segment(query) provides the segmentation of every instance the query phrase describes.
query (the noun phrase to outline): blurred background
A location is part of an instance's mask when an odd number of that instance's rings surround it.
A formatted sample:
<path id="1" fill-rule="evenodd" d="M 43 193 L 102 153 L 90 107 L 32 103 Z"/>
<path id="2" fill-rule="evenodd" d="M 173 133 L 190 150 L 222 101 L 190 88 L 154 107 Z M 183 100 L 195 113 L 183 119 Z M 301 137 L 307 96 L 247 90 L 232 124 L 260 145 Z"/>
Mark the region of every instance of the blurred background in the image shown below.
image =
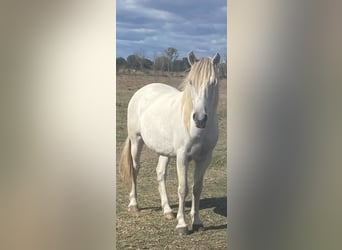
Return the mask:
<path id="1" fill-rule="evenodd" d="M 336 1 L 238 1 L 228 1 L 228 168 L 228 196 L 229 246 L 233 249 L 341 249 L 340 239 L 342 222 L 341 167 L 341 95 L 342 35 L 340 27 L 341 21 L 341 3 Z"/>
<path id="2" fill-rule="evenodd" d="M 113 248 L 114 240 L 115 200 L 115 33 L 115 3 L 111 1 L 49 1 L 34 0 L 18 1 L 1 1 L 0 12 L 1 44 L 0 48 L 1 82 L 1 158 L 0 169 L 1 217 L 0 249 L 106 249 Z"/>
<path id="3" fill-rule="evenodd" d="M 115 61 L 115 1 L 82 1 L 2 0 L 0 8 L 0 62 L 1 158 L 0 169 L 1 217 L 0 249 L 113 249 L 115 242 Z M 342 62 L 341 3 L 337 1 L 228 1 L 228 49 L 227 53 L 228 115 L 228 249 L 340 249 L 342 199 L 341 168 L 341 68 Z"/>

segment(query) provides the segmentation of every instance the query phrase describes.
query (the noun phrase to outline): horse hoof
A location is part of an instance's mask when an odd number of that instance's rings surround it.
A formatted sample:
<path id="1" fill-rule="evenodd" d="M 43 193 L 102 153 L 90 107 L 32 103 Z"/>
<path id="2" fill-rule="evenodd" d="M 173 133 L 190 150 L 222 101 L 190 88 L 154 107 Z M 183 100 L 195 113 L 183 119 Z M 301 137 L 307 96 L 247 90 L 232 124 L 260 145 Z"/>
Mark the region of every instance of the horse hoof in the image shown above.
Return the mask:
<path id="1" fill-rule="evenodd" d="M 168 212 L 164 214 L 164 217 L 169 220 L 171 220 L 175 218 L 173 212 Z"/>
<path id="2" fill-rule="evenodd" d="M 200 232 L 205 230 L 203 224 L 193 224 L 192 226 L 192 230 L 195 231 L 199 231 Z"/>
<path id="3" fill-rule="evenodd" d="M 133 206 L 129 206 L 128 209 L 129 212 L 134 212 L 135 213 L 139 212 L 139 209 L 137 205 L 131 205 Z"/>
<path id="4" fill-rule="evenodd" d="M 188 235 L 189 233 L 188 228 L 186 227 L 182 227 L 180 228 L 176 228 L 176 231 L 178 235 Z"/>

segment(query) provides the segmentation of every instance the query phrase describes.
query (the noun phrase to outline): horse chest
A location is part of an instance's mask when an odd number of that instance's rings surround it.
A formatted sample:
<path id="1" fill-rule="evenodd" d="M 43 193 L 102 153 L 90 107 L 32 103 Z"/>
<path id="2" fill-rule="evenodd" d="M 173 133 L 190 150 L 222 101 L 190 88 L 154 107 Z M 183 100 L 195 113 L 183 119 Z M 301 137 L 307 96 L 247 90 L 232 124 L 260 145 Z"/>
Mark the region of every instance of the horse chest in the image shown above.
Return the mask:
<path id="1" fill-rule="evenodd" d="M 189 156 L 193 158 L 197 158 L 206 154 L 207 152 L 212 150 L 216 143 L 208 138 L 197 138 L 199 139 L 195 139 L 189 144 L 188 149 L 187 151 Z"/>

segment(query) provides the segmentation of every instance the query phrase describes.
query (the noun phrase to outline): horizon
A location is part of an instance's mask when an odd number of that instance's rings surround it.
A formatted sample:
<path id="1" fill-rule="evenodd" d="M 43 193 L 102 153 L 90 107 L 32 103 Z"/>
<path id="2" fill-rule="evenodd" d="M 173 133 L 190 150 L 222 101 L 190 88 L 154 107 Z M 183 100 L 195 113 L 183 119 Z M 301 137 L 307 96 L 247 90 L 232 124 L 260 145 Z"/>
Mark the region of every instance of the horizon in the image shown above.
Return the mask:
<path id="1" fill-rule="evenodd" d="M 127 59 L 127 57 L 131 55 L 133 55 L 136 53 L 132 53 L 130 54 L 129 54 L 125 57 L 124 56 L 120 56 L 116 55 L 116 59 L 120 58 L 124 58 L 126 61 Z M 220 62 L 221 63 L 226 63 L 226 58 L 221 55 L 221 53 L 219 53 L 221 57 Z M 181 59 L 186 58 L 188 57 L 187 53 L 186 55 L 182 56 L 179 55 L 176 60 L 183 60 Z M 154 60 L 154 58 L 150 58 L 146 56 L 145 55 L 144 59 L 147 59 L 153 62 Z M 201 57 L 197 56 L 195 50 L 194 52 L 195 54 L 198 59 L 202 57 L 201 55 Z M 211 57 L 215 55 L 215 54 L 211 56 L 202 56 L 205 57 Z M 161 54 L 163 52 L 159 52 L 161 53 L 158 55 L 159 56 L 163 55 Z M 226 55 L 225 53 L 224 56 Z"/>

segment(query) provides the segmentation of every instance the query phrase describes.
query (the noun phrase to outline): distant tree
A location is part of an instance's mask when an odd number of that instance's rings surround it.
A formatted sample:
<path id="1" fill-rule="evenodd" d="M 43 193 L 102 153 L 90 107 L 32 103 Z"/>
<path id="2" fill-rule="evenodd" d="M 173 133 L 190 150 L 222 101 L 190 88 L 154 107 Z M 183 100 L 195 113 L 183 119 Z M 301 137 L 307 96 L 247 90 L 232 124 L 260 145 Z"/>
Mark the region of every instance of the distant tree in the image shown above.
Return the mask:
<path id="1" fill-rule="evenodd" d="M 153 72 L 157 71 L 156 70 L 156 59 L 158 56 L 159 55 L 155 52 L 154 51 L 153 60 Z"/>
<path id="2" fill-rule="evenodd" d="M 144 58 L 143 63 L 143 68 L 146 69 L 152 69 L 153 67 L 153 62 L 150 60 L 146 58 Z"/>
<path id="3" fill-rule="evenodd" d="M 116 65 L 117 69 L 123 68 L 125 67 L 127 63 L 125 59 L 122 57 L 118 57 L 116 60 Z"/>
<path id="4" fill-rule="evenodd" d="M 138 57 L 136 56 L 138 55 L 129 55 L 127 58 L 127 67 L 131 69 L 136 69 L 140 68 L 140 62 Z"/>
<path id="5" fill-rule="evenodd" d="M 185 58 L 182 58 L 182 60 L 174 60 L 172 64 L 173 71 L 179 72 L 182 71 L 186 71 L 189 67 L 190 69 L 190 65 L 189 65 L 187 57 L 183 57 Z"/>
<path id="6" fill-rule="evenodd" d="M 179 72 L 179 71 L 183 71 L 184 65 L 183 66 L 183 61 L 181 60 L 176 60 L 174 61 L 172 66 L 174 71 Z"/>
<path id="7" fill-rule="evenodd" d="M 173 63 L 178 57 L 178 53 L 177 49 L 170 47 L 166 49 L 165 48 L 164 52 L 166 56 L 168 59 L 168 71 L 173 70 L 172 67 Z"/>
<path id="8" fill-rule="evenodd" d="M 182 60 L 174 60 L 173 63 L 173 70 L 177 72 L 184 71 L 188 68 L 190 67 L 188 63 L 188 61 L 186 57 L 184 61 L 184 57 Z"/>
<path id="9" fill-rule="evenodd" d="M 219 74 L 220 78 L 227 78 L 227 55 L 225 54 L 224 53 L 223 58 L 222 62 L 219 65 Z"/>
<path id="10" fill-rule="evenodd" d="M 189 65 L 188 58 L 187 57 L 183 57 L 182 59 L 184 67 L 184 71 L 190 68 L 190 63 Z"/>
<path id="11" fill-rule="evenodd" d="M 219 66 L 219 77 L 222 78 L 226 78 L 227 76 L 227 65 L 224 61 L 223 63 L 220 63 Z"/>
<path id="12" fill-rule="evenodd" d="M 145 69 L 144 68 L 144 67 L 145 51 L 142 49 L 140 49 L 140 50 L 134 53 L 134 54 L 136 57 L 137 62 L 139 63 L 140 69 L 141 70 Z"/>
<path id="13" fill-rule="evenodd" d="M 164 71 L 168 69 L 168 62 L 169 58 L 162 54 L 161 55 L 157 55 L 154 60 L 154 69 L 157 70 Z"/>

